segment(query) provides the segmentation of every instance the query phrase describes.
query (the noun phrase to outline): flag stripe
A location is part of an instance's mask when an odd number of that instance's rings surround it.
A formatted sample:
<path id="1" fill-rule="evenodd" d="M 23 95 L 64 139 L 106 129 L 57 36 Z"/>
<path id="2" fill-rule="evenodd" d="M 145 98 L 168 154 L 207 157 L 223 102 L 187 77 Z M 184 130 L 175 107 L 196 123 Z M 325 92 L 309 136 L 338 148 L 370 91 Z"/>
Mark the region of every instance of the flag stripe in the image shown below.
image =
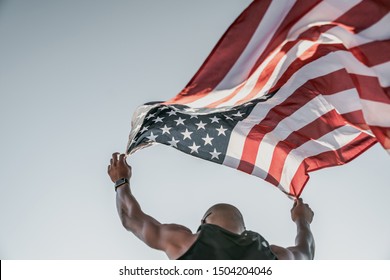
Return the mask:
<path id="1" fill-rule="evenodd" d="M 362 31 L 371 26 L 383 18 L 383 17 L 389 12 L 376 4 L 375 1 L 369 0 L 364 0 L 359 3 L 353 7 L 347 12 L 334 21 L 339 24 L 343 24 L 345 26 L 349 27 L 349 30 L 354 33 L 358 33 Z"/>
<path id="2" fill-rule="evenodd" d="M 355 47 L 351 48 L 350 50 L 354 55 L 358 59 L 364 64 L 370 67 L 384 63 L 390 61 L 390 40 L 385 40 L 383 41 L 376 41 L 368 43 Z M 387 51 L 377 51 L 379 50 L 389 50 Z"/>
<path id="3" fill-rule="evenodd" d="M 350 76 L 354 83 L 361 99 L 364 99 L 383 103 L 390 104 L 390 96 L 386 94 L 380 85 L 378 79 L 375 77 L 355 74 L 351 74 Z"/>

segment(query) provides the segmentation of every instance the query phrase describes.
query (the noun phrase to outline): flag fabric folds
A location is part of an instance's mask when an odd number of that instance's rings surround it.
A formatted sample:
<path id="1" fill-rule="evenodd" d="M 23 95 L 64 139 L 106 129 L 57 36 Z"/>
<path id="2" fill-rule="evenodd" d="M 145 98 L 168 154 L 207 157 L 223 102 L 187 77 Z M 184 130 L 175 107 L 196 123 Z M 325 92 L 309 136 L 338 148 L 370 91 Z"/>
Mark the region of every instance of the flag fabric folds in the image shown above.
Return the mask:
<path id="1" fill-rule="evenodd" d="M 204 63 L 186 87 L 175 97 L 165 102 L 150 103 L 139 107 L 134 114 L 127 149 L 128 154 L 155 143 L 165 144 L 197 157 L 231 167 L 266 180 L 290 196 L 299 197 L 309 177 L 308 172 L 331 166 L 341 165 L 353 159 L 377 142 L 390 153 L 390 2 L 385 0 L 350 0 L 346 1 L 334 0 L 254 0 L 227 30 Z"/>

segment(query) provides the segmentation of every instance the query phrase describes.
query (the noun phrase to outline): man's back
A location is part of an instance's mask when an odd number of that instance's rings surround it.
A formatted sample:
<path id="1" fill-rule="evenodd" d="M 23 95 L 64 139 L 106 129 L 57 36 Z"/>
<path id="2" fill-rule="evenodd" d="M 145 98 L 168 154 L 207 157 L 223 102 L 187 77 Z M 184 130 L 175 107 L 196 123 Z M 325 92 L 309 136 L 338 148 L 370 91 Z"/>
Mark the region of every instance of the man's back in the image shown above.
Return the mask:
<path id="1" fill-rule="evenodd" d="M 251 231 L 245 231 L 240 234 L 233 233 L 219 226 L 211 224 L 202 224 L 196 240 L 186 253 L 177 259 L 182 260 L 205 260 L 209 259 L 218 260 L 260 260 L 275 260 L 276 258 L 270 249 L 268 242 L 259 234 Z"/>

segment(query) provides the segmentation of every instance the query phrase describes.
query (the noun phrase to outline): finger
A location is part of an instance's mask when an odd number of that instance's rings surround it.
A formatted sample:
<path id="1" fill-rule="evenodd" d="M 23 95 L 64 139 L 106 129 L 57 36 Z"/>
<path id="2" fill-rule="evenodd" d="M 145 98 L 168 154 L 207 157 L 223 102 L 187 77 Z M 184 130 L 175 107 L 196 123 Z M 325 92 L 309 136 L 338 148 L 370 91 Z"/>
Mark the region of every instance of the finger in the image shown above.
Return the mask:
<path id="1" fill-rule="evenodd" d="M 111 165 L 108 165 L 107 170 L 107 172 L 109 172 L 111 168 Z"/>
<path id="2" fill-rule="evenodd" d="M 118 161 L 118 157 L 119 153 L 117 152 L 115 153 L 113 153 L 112 156 L 113 161 L 112 165 L 116 165 L 116 164 Z"/>
<path id="3" fill-rule="evenodd" d="M 125 154 L 120 154 L 119 159 L 119 161 L 125 163 Z"/>
<path id="4" fill-rule="evenodd" d="M 293 207 L 291 208 L 295 208 L 297 204 L 297 203 L 296 199 L 293 204 Z"/>

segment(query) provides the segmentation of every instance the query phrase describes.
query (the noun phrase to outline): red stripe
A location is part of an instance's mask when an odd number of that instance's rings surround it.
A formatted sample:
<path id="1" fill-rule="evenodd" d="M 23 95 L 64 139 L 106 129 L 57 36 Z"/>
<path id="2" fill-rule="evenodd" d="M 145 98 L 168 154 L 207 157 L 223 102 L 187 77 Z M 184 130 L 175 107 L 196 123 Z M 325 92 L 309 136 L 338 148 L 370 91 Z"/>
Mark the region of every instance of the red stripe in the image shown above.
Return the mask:
<path id="1" fill-rule="evenodd" d="M 271 109 L 262 121 L 254 126 L 249 132 L 244 144 L 241 160 L 239 165 L 237 169 L 247 173 L 252 173 L 256 159 L 259 145 L 265 134 L 266 134 L 272 131 L 280 121 L 294 113 L 297 110 L 311 100 L 317 96 L 310 91 L 303 90 L 304 85 L 293 93 L 284 101 L 281 104 L 277 105 Z"/>
<path id="2" fill-rule="evenodd" d="M 390 87 L 385 87 L 387 88 L 383 88 L 383 89 L 387 96 L 390 96 Z"/>
<path id="3" fill-rule="evenodd" d="M 331 95 L 343 91 L 354 88 L 354 85 L 350 77 L 348 72 L 343 68 L 327 74 L 326 75 L 320 76 L 310 80 L 306 87 L 317 92 L 323 95 Z"/>
<path id="4" fill-rule="evenodd" d="M 234 22 L 225 33 L 214 48 L 211 53 L 198 71 L 185 88 L 175 97 L 167 102 L 171 103 L 188 103 L 196 100 L 206 95 L 216 87 L 223 79 L 243 52 L 252 37 L 269 6 L 272 0 L 263 0 L 261 1 L 254 1 Z"/>
<path id="5" fill-rule="evenodd" d="M 370 126 L 371 130 L 374 134 L 378 140 L 385 149 L 390 149 L 390 128 L 388 127 Z"/>
<path id="6" fill-rule="evenodd" d="M 350 74 L 350 76 L 353 81 L 361 99 L 362 99 L 379 102 L 387 104 L 390 104 L 390 97 L 383 89 L 380 85 L 377 77 L 367 76 L 355 74 Z"/>
<path id="7" fill-rule="evenodd" d="M 371 137 L 364 133 L 361 133 L 359 136 L 346 145 L 335 151 L 329 151 L 307 158 L 302 162 L 292 180 L 290 187 L 290 192 L 297 197 L 300 196 L 309 177 L 308 172 L 310 172 L 327 167 L 341 165 L 347 163 L 355 158 L 372 146 L 377 142 L 375 138 Z"/>
<path id="8" fill-rule="evenodd" d="M 390 11 L 390 1 L 386 0 L 371 0 L 375 2 L 376 2 L 376 3 L 389 11 Z"/>
<path id="9" fill-rule="evenodd" d="M 390 40 L 386 40 L 384 41 L 376 41 L 372 42 L 352 48 L 350 50 L 356 58 L 364 64 L 370 67 L 384 63 L 390 61 Z"/>
<path id="10" fill-rule="evenodd" d="M 366 123 L 363 114 L 361 110 L 357 110 L 359 111 L 355 111 L 347 113 L 341 115 L 347 122 L 353 125 L 362 130 L 368 130 L 370 129 L 368 125 Z"/>
<path id="11" fill-rule="evenodd" d="M 354 33 L 358 33 L 369 27 L 377 22 L 382 18 L 388 13 L 388 9 L 384 9 L 383 6 L 379 5 L 375 1 L 369 0 L 364 0 L 353 7 L 348 11 L 333 22 L 335 22 L 350 27 L 349 30 Z"/>
<path id="12" fill-rule="evenodd" d="M 284 164 L 287 157 L 291 151 L 297 148 L 307 142 L 313 139 L 317 139 L 336 129 L 345 126 L 345 121 L 334 109 L 321 116 L 315 120 L 298 130 L 291 133 L 285 140 L 281 141 L 276 145 L 268 172 L 268 176 L 265 180 L 277 186 L 281 178 L 282 173 Z"/>

